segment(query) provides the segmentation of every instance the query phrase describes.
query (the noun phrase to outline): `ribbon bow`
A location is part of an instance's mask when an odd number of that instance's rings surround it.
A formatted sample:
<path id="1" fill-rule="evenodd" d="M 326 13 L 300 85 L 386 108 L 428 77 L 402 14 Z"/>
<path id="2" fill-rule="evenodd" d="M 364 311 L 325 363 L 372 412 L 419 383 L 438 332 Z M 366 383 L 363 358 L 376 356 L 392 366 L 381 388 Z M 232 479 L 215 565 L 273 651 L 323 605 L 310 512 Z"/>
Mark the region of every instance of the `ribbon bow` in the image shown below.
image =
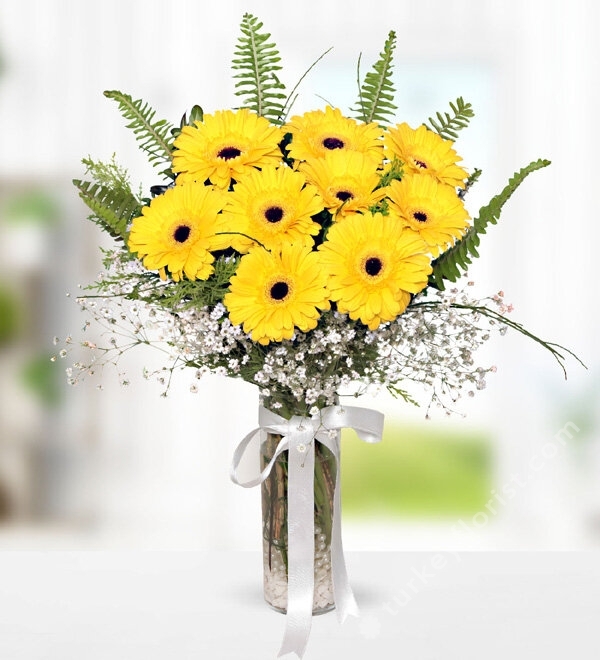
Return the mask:
<path id="1" fill-rule="evenodd" d="M 337 463 L 331 543 L 331 555 L 333 590 L 338 619 L 342 623 L 349 615 L 358 616 L 358 609 L 348 579 L 342 546 L 341 527 L 341 506 L 339 461 L 340 451 L 340 429 L 352 428 L 363 442 L 379 443 L 383 427 L 383 415 L 377 411 L 359 407 L 335 405 L 323 409 L 311 417 L 294 416 L 289 421 L 261 406 L 259 410 L 259 427 L 248 434 L 240 443 L 234 453 L 230 475 L 235 484 L 248 488 L 257 486 L 267 478 L 278 456 L 288 450 L 288 601 L 285 633 L 278 658 L 292 652 L 302 659 L 311 629 L 314 592 L 314 475 L 315 441 L 319 441 L 332 452 Z M 258 476 L 243 482 L 238 478 L 238 468 L 248 446 L 261 430 L 282 436 L 271 461 Z"/>

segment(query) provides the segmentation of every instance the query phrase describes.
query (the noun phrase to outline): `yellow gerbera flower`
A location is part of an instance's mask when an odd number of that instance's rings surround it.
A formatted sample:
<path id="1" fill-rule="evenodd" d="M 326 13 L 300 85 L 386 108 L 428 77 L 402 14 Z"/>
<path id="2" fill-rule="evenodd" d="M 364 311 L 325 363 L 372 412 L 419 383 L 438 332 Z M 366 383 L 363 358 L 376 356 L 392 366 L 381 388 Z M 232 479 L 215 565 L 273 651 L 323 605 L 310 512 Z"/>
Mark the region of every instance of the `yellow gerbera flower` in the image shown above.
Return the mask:
<path id="1" fill-rule="evenodd" d="M 403 163 L 404 173 L 426 173 L 434 177 L 439 181 L 455 186 L 464 187 L 464 181 L 469 174 L 456 163 L 462 160 L 453 148 L 453 142 L 443 138 L 423 125 L 414 130 L 406 123 L 402 123 L 393 128 L 389 128 L 385 134 L 384 141 L 386 148 Z"/>
<path id="2" fill-rule="evenodd" d="M 228 188 L 232 179 L 237 181 L 254 168 L 280 163 L 282 156 L 279 144 L 283 136 L 280 128 L 270 124 L 268 120 L 255 114 L 245 108 L 237 111 L 226 110 L 204 115 L 203 122 L 197 121 L 194 126 L 185 126 L 174 142 L 172 170 L 179 175 L 176 182 L 181 183 L 192 181 L 203 183 L 207 180 L 221 188 Z"/>
<path id="3" fill-rule="evenodd" d="M 304 333 L 316 327 L 321 310 L 330 309 L 326 285 L 326 274 L 320 263 L 320 255 L 306 246 L 283 244 L 280 252 L 270 252 L 258 247 L 242 257 L 236 273 L 231 280 L 230 292 L 224 297 L 224 303 L 228 310 L 231 322 L 235 325 L 243 324 L 243 331 L 251 334 L 252 340 L 264 345 L 272 341 L 291 339 L 296 327 Z"/>
<path id="4" fill-rule="evenodd" d="M 410 300 L 410 294 L 416 294 L 426 286 L 432 269 L 425 242 L 412 232 L 406 232 L 396 217 L 368 213 L 363 215 L 355 214 L 332 226 L 327 235 L 327 240 L 319 247 L 325 268 L 329 274 L 328 286 L 331 300 L 337 302 L 338 311 L 348 313 L 351 319 L 359 320 L 373 331 L 383 322 L 393 320 L 405 310 Z"/>
<path id="5" fill-rule="evenodd" d="M 264 167 L 261 171 L 255 170 L 238 183 L 232 192 L 228 193 L 229 202 L 223 215 L 223 224 L 228 228 L 224 231 L 239 233 L 228 237 L 233 248 L 242 253 L 248 252 L 251 247 L 259 243 L 269 250 L 280 249 L 283 243 L 298 243 L 305 246 L 312 246 L 314 242 L 312 237 L 319 232 L 321 226 L 310 217 L 317 214 L 325 208 L 316 188 L 306 182 L 304 175 L 285 166 L 277 167 Z"/>
<path id="6" fill-rule="evenodd" d="M 438 182 L 435 178 L 425 175 L 407 177 L 400 181 L 395 180 L 391 182 L 388 195 L 392 208 L 396 210 L 403 225 L 418 233 L 427 244 L 433 257 L 436 257 L 457 239 L 462 237 L 469 224 L 469 215 L 462 201 L 453 187 Z"/>
<path id="7" fill-rule="evenodd" d="M 368 157 L 358 152 L 348 152 L 336 150 L 326 154 L 324 158 L 311 160 L 300 165 L 300 170 L 305 173 L 308 180 L 316 186 L 323 198 L 325 207 L 338 219 L 357 212 L 366 211 L 386 195 L 386 188 L 375 190 L 380 182 L 380 176 L 377 172 L 377 165 Z"/>
<path id="8" fill-rule="evenodd" d="M 167 189 L 165 193 L 153 199 L 149 206 L 143 207 L 141 215 L 133 220 L 128 242 L 130 251 L 137 254 L 143 261 L 145 267 L 151 270 L 159 270 L 163 279 L 167 268 L 173 280 L 178 281 L 185 275 L 189 279 L 207 279 L 213 271 L 214 258 L 210 251 L 219 248 L 220 239 L 214 235 L 218 224 L 218 216 L 225 203 L 224 195 L 210 187 L 199 184 L 191 183 Z"/>
<path id="9" fill-rule="evenodd" d="M 344 117 L 339 109 L 328 106 L 323 110 L 310 111 L 300 116 L 293 116 L 283 130 L 292 134 L 292 140 L 288 148 L 292 158 L 299 161 L 321 158 L 331 151 L 337 150 L 348 151 L 357 151 L 368 156 L 378 163 L 383 159 L 383 146 L 381 140 L 382 130 L 376 123 L 364 124 L 350 118 Z"/>

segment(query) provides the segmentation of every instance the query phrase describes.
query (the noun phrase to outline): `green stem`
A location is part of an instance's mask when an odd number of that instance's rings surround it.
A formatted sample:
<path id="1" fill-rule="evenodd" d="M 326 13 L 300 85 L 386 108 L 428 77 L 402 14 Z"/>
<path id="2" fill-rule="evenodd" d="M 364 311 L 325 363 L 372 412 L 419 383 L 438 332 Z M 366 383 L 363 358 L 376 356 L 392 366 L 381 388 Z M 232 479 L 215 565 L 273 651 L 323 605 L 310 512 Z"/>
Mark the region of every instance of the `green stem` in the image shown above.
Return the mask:
<path id="1" fill-rule="evenodd" d="M 510 328 L 533 340 L 549 351 L 560 366 L 566 380 L 567 372 L 564 364 L 566 357 L 561 351 L 570 355 L 578 361 L 583 367 L 587 369 L 586 365 L 582 361 L 577 355 L 568 349 L 561 345 L 543 340 L 527 330 L 524 326 L 483 305 L 472 305 L 456 303 L 450 303 L 451 308 L 469 310 L 481 314 Z M 411 307 L 432 308 L 440 306 L 442 304 L 434 301 L 425 301 L 412 304 Z"/>
<path id="2" fill-rule="evenodd" d="M 263 530 L 264 538 L 268 545 L 268 567 L 272 570 L 272 552 L 274 547 L 278 549 L 287 574 L 288 566 L 288 537 L 287 533 L 288 481 L 288 467 L 287 454 L 285 451 L 275 463 L 269 476 L 262 486 Z M 315 527 L 321 527 L 321 533 L 325 535 L 325 543 L 328 547 L 331 542 L 333 518 L 333 506 L 335 487 L 336 463 L 334 455 L 325 447 L 315 440 L 314 495 L 314 517 Z M 269 434 L 263 448 L 262 457 L 263 469 L 270 460 L 282 436 Z"/>

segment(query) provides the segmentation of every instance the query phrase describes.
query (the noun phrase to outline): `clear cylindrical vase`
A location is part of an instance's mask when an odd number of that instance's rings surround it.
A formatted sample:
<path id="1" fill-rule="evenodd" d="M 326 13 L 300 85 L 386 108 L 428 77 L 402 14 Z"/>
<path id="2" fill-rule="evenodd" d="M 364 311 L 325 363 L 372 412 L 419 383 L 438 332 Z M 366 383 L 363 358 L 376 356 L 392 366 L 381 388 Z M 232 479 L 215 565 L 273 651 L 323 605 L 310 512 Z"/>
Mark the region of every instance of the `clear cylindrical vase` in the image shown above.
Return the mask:
<path id="1" fill-rule="evenodd" d="M 274 609 L 283 613 L 287 612 L 288 582 L 288 532 L 287 528 L 288 504 L 288 451 L 278 455 L 269 475 L 261 485 L 264 576 L 264 596 L 267 603 Z M 313 614 L 319 614 L 332 610 L 334 605 L 331 565 L 331 542 L 334 496 L 337 466 L 335 456 L 323 445 L 315 440 L 314 511 L 314 587 Z M 267 433 L 261 445 L 261 460 L 263 469 L 270 462 L 281 439 L 280 435 Z"/>

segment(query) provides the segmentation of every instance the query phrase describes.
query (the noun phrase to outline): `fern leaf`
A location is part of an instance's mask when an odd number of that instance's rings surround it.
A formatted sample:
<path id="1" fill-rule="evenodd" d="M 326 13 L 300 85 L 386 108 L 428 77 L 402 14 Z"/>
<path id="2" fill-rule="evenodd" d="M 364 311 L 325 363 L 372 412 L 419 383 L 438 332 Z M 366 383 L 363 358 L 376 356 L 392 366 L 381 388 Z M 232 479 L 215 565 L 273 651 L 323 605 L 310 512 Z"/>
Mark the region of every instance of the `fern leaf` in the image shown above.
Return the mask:
<path id="1" fill-rule="evenodd" d="M 390 31 L 383 50 L 371 71 L 366 74 L 364 81 L 360 85 L 360 70 L 358 70 L 359 97 L 357 105 L 353 110 L 356 118 L 367 123 L 373 122 L 386 123 L 397 108 L 394 102 L 395 89 L 392 81 L 393 59 L 393 54 L 396 44 L 396 35 L 394 31 Z M 361 65 L 359 57 L 358 69 Z"/>
<path id="2" fill-rule="evenodd" d="M 456 140 L 458 137 L 458 131 L 468 126 L 470 120 L 474 115 L 471 104 L 465 103 L 462 97 L 458 97 L 455 103 L 450 102 L 449 104 L 453 114 L 452 115 L 447 112 L 442 113 L 436 112 L 437 121 L 431 117 L 428 120 L 431 129 L 438 133 L 443 139 Z"/>
<path id="3" fill-rule="evenodd" d="M 103 95 L 118 102 L 120 112 L 128 122 L 127 127 L 132 129 L 141 149 L 146 152 L 150 163 L 156 166 L 161 166 L 166 163 L 170 165 L 172 148 L 172 132 L 173 126 L 165 120 L 154 121 L 155 111 L 141 99 L 133 100 L 131 96 L 118 91 L 105 91 Z"/>
<path id="4" fill-rule="evenodd" d="M 468 267 L 472 263 L 472 259 L 479 256 L 477 251 L 480 241 L 480 235 L 486 233 L 488 226 L 498 222 L 504 205 L 529 174 L 551 164 L 548 160 L 540 159 L 531 163 L 514 174 L 505 187 L 499 194 L 492 198 L 488 204 L 480 209 L 478 216 L 462 238 L 433 262 L 433 271 L 430 277 L 429 284 L 441 290 L 445 289 L 444 280 L 455 282 Z"/>
<path id="5" fill-rule="evenodd" d="M 458 194 L 459 198 L 464 200 L 466 195 L 474 184 L 478 181 L 482 173 L 482 170 L 476 167 L 473 172 L 469 176 L 466 181 L 464 188 L 460 190 Z"/>
<path id="6" fill-rule="evenodd" d="M 141 213 L 141 204 L 130 191 L 122 189 L 116 189 L 97 183 L 87 181 L 73 180 L 73 184 L 78 188 L 80 197 L 83 201 L 92 211 L 91 219 L 115 239 L 127 242 L 129 222 Z"/>
<path id="7" fill-rule="evenodd" d="M 281 70 L 280 56 L 275 44 L 268 41 L 271 35 L 260 31 L 264 24 L 251 14 L 245 13 L 240 27 L 242 34 L 238 40 L 232 63 L 232 69 L 241 71 L 232 77 L 238 80 L 235 85 L 235 94 L 244 98 L 243 106 L 268 119 L 274 123 L 281 124 L 284 113 L 285 87 L 278 78 L 276 72 Z"/>

